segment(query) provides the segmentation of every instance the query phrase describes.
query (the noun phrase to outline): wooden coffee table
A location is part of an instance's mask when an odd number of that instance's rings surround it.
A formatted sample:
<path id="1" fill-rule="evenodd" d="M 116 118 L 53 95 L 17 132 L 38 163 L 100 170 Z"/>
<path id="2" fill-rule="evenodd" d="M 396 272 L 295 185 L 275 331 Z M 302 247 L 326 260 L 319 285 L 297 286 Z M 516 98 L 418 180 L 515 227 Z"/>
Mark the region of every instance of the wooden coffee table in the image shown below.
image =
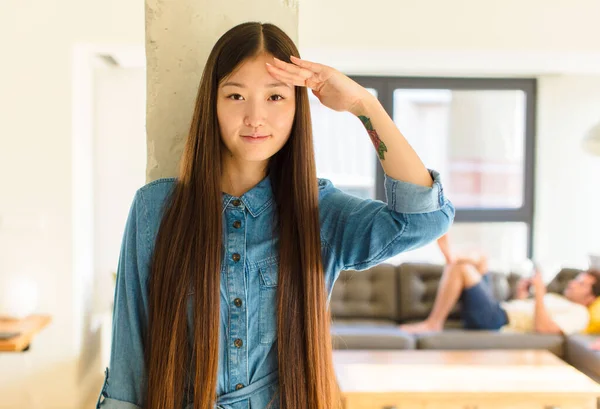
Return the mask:
<path id="1" fill-rule="evenodd" d="M 518 409 L 526 408 L 553 409 L 597 409 L 597 400 L 600 395 L 600 385 L 547 351 L 543 350 L 489 350 L 467 351 L 405 350 L 397 351 L 351 351 L 335 350 L 333 356 L 336 373 L 341 390 L 345 409 Z"/>

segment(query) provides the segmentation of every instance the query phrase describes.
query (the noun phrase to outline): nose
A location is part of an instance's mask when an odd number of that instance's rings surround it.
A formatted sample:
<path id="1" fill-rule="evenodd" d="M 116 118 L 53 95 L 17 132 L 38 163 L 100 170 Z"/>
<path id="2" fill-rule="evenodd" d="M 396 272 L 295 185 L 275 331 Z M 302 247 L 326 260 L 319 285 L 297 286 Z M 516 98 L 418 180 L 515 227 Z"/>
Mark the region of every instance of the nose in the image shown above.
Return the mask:
<path id="1" fill-rule="evenodd" d="M 244 119 L 244 124 L 249 127 L 257 128 L 264 125 L 265 121 L 265 115 L 264 110 L 260 103 L 250 103 Z"/>

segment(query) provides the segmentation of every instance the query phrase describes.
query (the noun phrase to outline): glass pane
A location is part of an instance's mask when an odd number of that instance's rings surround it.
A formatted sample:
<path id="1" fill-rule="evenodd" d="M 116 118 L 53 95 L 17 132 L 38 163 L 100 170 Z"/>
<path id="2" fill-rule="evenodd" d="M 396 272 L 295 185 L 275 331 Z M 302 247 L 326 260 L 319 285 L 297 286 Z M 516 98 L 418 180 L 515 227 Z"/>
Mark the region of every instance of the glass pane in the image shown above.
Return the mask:
<path id="1" fill-rule="evenodd" d="M 454 223 L 449 232 L 450 245 L 452 253 L 456 255 L 467 255 L 475 253 L 482 253 L 488 256 L 490 270 L 502 272 L 514 271 L 527 260 L 527 224 L 519 222 L 509 222 L 505 223 Z M 389 262 L 395 263 L 408 262 L 423 262 L 443 264 L 444 259 L 435 242 L 422 248 L 402 254 L 393 258 Z"/>
<path id="2" fill-rule="evenodd" d="M 427 166 L 441 172 L 446 194 L 457 208 L 520 208 L 523 204 L 524 161 L 526 96 L 522 90 L 460 90 L 438 89 L 395 89 L 394 94 L 394 121 Z"/>
<path id="3" fill-rule="evenodd" d="M 449 237 L 454 251 L 458 254 L 468 254 L 472 252 L 483 253 L 488 256 L 490 263 L 490 268 L 495 268 L 498 270 L 506 271 L 521 263 L 527 259 L 527 244 L 528 240 L 527 233 L 528 231 L 526 223 L 516 222 L 511 223 L 456 223 L 451 229 Z"/>
<path id="4" fill-rule="evenodd" d="M 374 148 L 363 125 L 353 114 L 346 112 L 337 112 L 325 107 L 309 90 L 309 99 L 311 110 L 313 129 L 314 144 L 318 177 L 331 180 L 334 185 L 345 192 L 364 198 L 375 198 L 376 156 Z M 377 96 L 376 90 L 368 89 L 373 95 Z"/>

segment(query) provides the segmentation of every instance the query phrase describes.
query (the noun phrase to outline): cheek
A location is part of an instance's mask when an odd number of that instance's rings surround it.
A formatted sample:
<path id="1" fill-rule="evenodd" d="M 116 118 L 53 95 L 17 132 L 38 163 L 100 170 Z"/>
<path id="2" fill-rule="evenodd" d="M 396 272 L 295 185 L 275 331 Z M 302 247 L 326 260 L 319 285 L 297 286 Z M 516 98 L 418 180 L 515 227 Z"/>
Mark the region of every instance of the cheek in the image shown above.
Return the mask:
<path id="1" fill-rule="evenodd" d="M 235 126 L 236 122 L 235 121 L 236 115 L 234 111 L 230 109 L 226 109 L 218 105 L 217 108 L 217 117 L 220 131 L 223 137 L 227 137 L 235 130 Z"/>
<path id="2" fill-rule="evenodd" d="M 284 107 L 273 114 L 273 124 L 276 128 L 282 132 L 288 133 L 290 131 L 294 121 L 295 111 L 295 107 L 292 103 L 288 106 Z"/>
<path id="3" fill-rule="evenodd" d="M 217 103 L 216 112 L 217 110 L 217 119 L 219 127 L 222 133 L 224 131 L 223 126 L 226 123 L 225 118 L 225 113 L 220 103 Z"/>

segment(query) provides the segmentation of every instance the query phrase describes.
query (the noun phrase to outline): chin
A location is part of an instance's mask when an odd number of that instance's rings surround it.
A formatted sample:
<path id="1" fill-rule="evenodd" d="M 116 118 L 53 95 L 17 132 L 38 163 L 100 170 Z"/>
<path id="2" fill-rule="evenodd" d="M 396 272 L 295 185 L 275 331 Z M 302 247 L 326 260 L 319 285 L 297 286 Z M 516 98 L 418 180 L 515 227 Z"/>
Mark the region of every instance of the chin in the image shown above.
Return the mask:
<path id="1" fill-rule="evenodd" d="M 244 161 L 251 162 L 262 162 L 270 159 L 275 153 L 263 152 L 255 152 L 249 153 L 247 152 L 241 156 Z"/>

